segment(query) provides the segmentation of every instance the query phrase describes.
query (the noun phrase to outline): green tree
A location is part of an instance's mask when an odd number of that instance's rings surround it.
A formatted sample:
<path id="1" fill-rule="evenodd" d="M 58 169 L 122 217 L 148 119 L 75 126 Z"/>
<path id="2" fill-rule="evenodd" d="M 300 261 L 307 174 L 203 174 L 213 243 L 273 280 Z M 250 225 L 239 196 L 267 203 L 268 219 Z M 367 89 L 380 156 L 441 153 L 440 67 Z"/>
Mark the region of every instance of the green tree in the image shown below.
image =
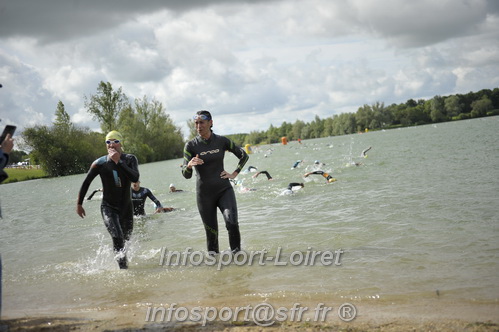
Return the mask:
<path id="1" fill-rule="evenodd" d="M 356 122 L 358 127 L 356 131 L 364 131 L 365 128 L 369 128 L 369 127 L 371 123 L 374 118 L 372 107 L 366 104 L 361 107 L 359 107 L 355 115 Z"/>
<path id="2" fill-rule="evenodd" d="M 65 109 L 64 105 L 61 100 L 60 102 L 59 100 L 56 110 L 55 115 L 55 120 L 54 125 L 60 128 L 62 128 L 69 129 L 72 125 L 69 114 L 65 111 Z"/>
<path id="3" fill-rule="evenodd" d="M 117 124 L 119 129 L 124 136 L 124 145 L 125 151 L 134 154 L 138 159 L 140 163 L 152 162 L 180 157 L 183 149 L 183 138 L 180 129 L 175 126 L 169 115 L 165 113 L 162 104 L 155 100 L 149 101 L 146 96 L 135 99 L 133 109 L 130 104 L 121 111 Z"/>
<path id="4" fill-rule="evenodd" d="M 492 110 L 493 106 L 491 100 L 485 95 L 481 97 L 481 99 L 473 101 L 471 105 L 472 109 L 471 113 L 471 117 L 481 117 L 486 115 L 488 111 Z"/>
<path id="5" fill-rule="evenodd" d="M 190 140 L 197 136 L 197 131 L 195 125 L 195 123 L 193 119 L 188 119 L 187 122 L 186 120 L 189 131 L 189 134 L 188 139 Z"/>
<path id="6" fill-rule="evenodd" d="M 85 95 L 85 106 L 87 110 L 92 116 L 94 120 L 99 121 L 102 131 L 106 133 L 110 131 L 118 128 L 117 124 L 120 114 L 125 108 L 129 106 L 129 102 L 121 87 L 116 91 L 113 90 L 111 83 L 101 81 L 98 86 L 96 95 L 92 95 L 89 99 Z"/>
<path id="7" fill-rule="evenodd" d="M 87 129 L 81 129 L 73 126 L 65 135 L 60 129 L 55 126 L 50 127 L 46 126 L 35 126 L 25 129 L 22 136 L 28 147 L 32 148 L 32 159 L 36 159 L 44 171 L 51 177 L 62 176 L 82 173 L 86 171 L 91 163 L 95 160 L 97 156 L 106 154 L 104 139 L 101 134 L 99 139 Z"/>
<path id="8" fill-rule="evenodd" d="M 430 117 L 432 122 L 436 123 L 437 122 L 442 122 L 447 120 L 447 116 L 446 116 L 444 100 L 441 96 L 435 96 L 431 101 L 430 103 L 431 107 Z"/>
<path id="9" fill-rule="evenodd" d="M 446 98 L 445 97 L 444 103 L 444 107 L 448 116 L 452 118 L 453 117 L 457 116 L 462 112 L 463 108 L 463 106 L 459 99 L 458 95 L 454 95 Z"/>
<path id="10" fill-rule="evenodd" d="M 292 134 L 294 138 L 294 139 L 303 138 L 304 138 L 302 135 L 302 131 L 305 126 L 305 122 L 301 120 L 296 120 L 294 124 L 292 126 Z"/>

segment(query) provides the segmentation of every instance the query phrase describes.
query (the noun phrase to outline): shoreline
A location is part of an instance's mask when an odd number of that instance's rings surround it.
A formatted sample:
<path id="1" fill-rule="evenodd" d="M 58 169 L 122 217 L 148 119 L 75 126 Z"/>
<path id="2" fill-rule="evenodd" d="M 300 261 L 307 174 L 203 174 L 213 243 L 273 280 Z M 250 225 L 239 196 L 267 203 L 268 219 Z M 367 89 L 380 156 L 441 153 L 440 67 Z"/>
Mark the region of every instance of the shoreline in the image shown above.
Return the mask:
<path id="1" fill-rule="evenodd" d="M 342 321 L 336 313 L 330 315 L 323 321 L 314 321 L 311 315 L 305 315 L 299 320 L 276 321 L 268 326 L 263 326 L 262 322 L 255 322 L 250 319 L 246 320 L 241 316 L 236 320 L 219 318 L 205 322 L 188 320 L 162 319 L 158 315 L 155 320 L 147 319 L 147 306 L 142 305 L 122 305 L 118 307 L 82 309 L 50 314 L 41 312 L 30 315 L 25 312 L 2 317 L 0 324 L 0 331 L 36 331 L 40 330 L 49 331 L 102 331 L 106 330 L 121 331 L 162 331 L 166 329 L 174 331 L 213 331 L 217 330 L 234 331 L 277 331 L 288 330 L 311 331 L 454 331 L 499 331 L 499 303 L 478 303 L 432 300 L 426 300 L 416 303 L 392 304 L 378 304 L 366 303 L 362 301 L 354 302 L 358 312 L 355 318 L 351 321 Z M 216 306 L 219 310 L 223 306 Z"/>

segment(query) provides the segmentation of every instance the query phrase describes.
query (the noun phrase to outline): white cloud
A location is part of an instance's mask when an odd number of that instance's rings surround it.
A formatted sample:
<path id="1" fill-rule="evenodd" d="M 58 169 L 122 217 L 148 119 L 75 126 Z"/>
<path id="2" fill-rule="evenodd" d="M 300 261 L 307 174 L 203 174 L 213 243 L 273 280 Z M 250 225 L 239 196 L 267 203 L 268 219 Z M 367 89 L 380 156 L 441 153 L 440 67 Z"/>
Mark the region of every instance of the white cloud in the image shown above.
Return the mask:
<path id="1" fill-rule="evenodd" d="M 95 129 L 100 128 L 84 110 L 84 96 L 94 95 L 100 81 L 109 81 L 132 99 L 146 97 L 160 101 L 176 123 L 186 131 L 185 122 L 198 109 L 212 110 L 220 134 L 266 130 L 269 126 L 298 120 L 312 121 L 317 114 L 322 118 L 341 112 L 355 112 L 359 106 L 380 101 L 389 104 L 415 99 L 494 88 L 499 85 L 499 7 L 492 1 L 479 0 L 411 1 L 318 0 L 284 1 L 178 1 L 137 3 L 133 1 L 107 1 L 51 0 L 41 4 L 25 0 L 7 2 L 0 14 L 0 81 L 4 86 L 0 91 L 0 117 L 21 127 L 51 123 L 58 101 L 62 101 L 75 123 Z"/>

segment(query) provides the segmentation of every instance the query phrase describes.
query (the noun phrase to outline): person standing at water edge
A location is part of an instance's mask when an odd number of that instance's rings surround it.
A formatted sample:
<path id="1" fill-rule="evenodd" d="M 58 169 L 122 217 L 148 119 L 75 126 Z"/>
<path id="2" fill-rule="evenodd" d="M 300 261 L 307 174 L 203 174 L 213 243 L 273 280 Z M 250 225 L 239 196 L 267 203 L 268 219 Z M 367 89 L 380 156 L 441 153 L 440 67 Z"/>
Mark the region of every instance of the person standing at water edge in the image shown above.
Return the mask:
<path id="1" fill-rule="evenodd" d="M 78 195 L 76 212 L 82 219 L 86 214 L 82 204 L 89 187 L 94 178 L 99 175 L 102 181 L 103 197 L 101 204 L 101 214 L 105 225 L 112 238 L 114 250 L 117 255 L 118 264 L 121 269 L 126 269 L 128 266 L 125 250 L 125 242 L 129 240 L 133 229 L 133 208 L 130 189 L 131 183 L 139 180 L 138 162 L 136 157 L 131 154 L 125 154 L 122 149 L 123 139 L 122 135 L 116 131 L 112 131 L 107 134 L 105 142 L 108 150 L 108 155 L 100 157 L 91 164 L 90 169 L 81 187 Z"/>
<path id="2" fill-rule="evenodd" d="M 241 248 L 241 240 L 238 222 L 237 204 L 234 191 L 229 179 L 234 179 L 240 172 L 249 158 L 246 152 L 241 148 L 237 146 L 229 139 L 223 136 L 216 135 L 212 130 L 213 122 L 210 112 L 203 110 L 194 115 L 194 122 L 198 136 L 186 143 L 184 150 L 184 163 L 182 169 L 183 176 L 187 179 L 192 178 L 193 166 L 196 170 L 196 179 L 197 205 L 205 228 L 207 243 L 207 248 L 210 253 L 219 253 L 217 207 L 222 213 L 229 236 L 229 241 L 232 252 L 238 252 Z M 231 151 L 239 160 L 236 170 L 231 173 L 224 170 L 224 162 L 225 151 Z"/>

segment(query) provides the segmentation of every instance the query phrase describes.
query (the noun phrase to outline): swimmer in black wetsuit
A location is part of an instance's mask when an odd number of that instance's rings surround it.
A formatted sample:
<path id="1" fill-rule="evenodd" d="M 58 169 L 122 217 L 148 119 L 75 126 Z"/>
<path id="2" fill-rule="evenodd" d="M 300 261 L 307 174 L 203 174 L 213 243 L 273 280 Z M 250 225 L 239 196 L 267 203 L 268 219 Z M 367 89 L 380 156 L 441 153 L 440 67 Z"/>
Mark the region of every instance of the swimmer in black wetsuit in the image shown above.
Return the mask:
<path id="1" fill-rule="evenodd" d="M 144 187 L 140 187 L 140 181 L 132 183 L 132 189 L 131 191 L 132 195 L 132 199 L 134 214 L 136 216 L 144 216 L 146 215 L 144 207 L 145 207 L 145 202 L 147 198 L 150 198 L 156 205 L 155 213 L 166 212 L 163 208 L 160 202 L 152 193 L 149 189 Z"/>
<path id="2" fill-rule="evenodd" d="M 272 178 L 268 172 L 269 171 L 261 171 L 259 172 L 254 175 L 253 174 L 253 178 L 259 177 L 257 176 L 261 174 L 267 175 L 266 176 L 268 180 L 272 180 Z"/>
<path id="3" fill-rule="evenodd" d="M 299 160 L 298 160 L 293 164 L 292 169 L 293 169 L 299 166 L 299 164 L 303 161 Z"/>
<path id="4" fill-rule="evenodd" d="M 137 182 L 139 178 L 138 163 L 137 159 L 134 155 L 122 153 L 122 143 L 123 139 L 120 133 L 116 131 L 112 131 L 106 135 L 106 142 L 108 150 L 108 155 L 101 157 L 93 162 L 81 187 L 78 195 L 76 212 L 82 219 L 86 214 L 82 204 L 85 196 L 91 183 L 98 174 L 102 180 L 103 196 L 101 204 L 101 214 L 105 225 L 112 238 L 114 250 L 117 255 L 118 264 L 121 269 L 126 269 L 128 266 L 126 255 L 124 251 L 125 242 L 129 240 L 133 230 L 133 210 L 130 186 L 132 182 Z"/>
<path id="5" fill-rule="evenodd" d="M 251 172 L 259 170 L 257 168 L 253 166 L 250 166 L 247 168 L 247 172 Z"/>
<path id="6" fill-rule="evenodd" d="M 337 180 L 334 178 L 329 174 L 325 172 L 321 171 L 312 171 L 314 172 L 309 172 L 305 174 L 304 173 L 304 177 L 308 177 L 310 175 L 314 174 L 318 175 L 322 175 L 326 180 L 329 183 L 331 183 Z"/>
<path id="7" fill-rule="evenodd" d="M 281 194 L 282 195 L 289 195 L 294 194 L 293 187 L 299 187 L 303 188 L 304 186 L 304 184 L 303 183 L 299 183 L 293 182 L 294 183 L 289 183 L 287 187 Z"/>
<path id="8" fill-rule="evenodd" d="M 367 148 L 361 152 L 361 157 L 362 157 L 366 158 L 367 156 L 367 152 L 372 149 L 372 147 L 368 147 L 370 148 Z"/>
<path id="9" fill-rule="evenodd" d="M 182 170 L 183 176 L 187 179 L 192 178 L 193 166 L 196 170 L 196 178 L 197 206 L 203 222 L 206 233 L 208 252 L 213 253 L 219 253 L 217 207 L 222 212 L 229 235 L 229 241 L 232 252 L 238 252 L 241 248 L 241 241 L 238 222 L 237 204 L 234 191 L 229 179 L 234 179 L 240 172 L 249 158 L 245 151 L 236 145 L 228 138 L 214 134 L 211 129 L 213 122 L 211 115 L 208 111 L 198 111 L 194 119 L 198 136 L 185 144 L 184 152 L 184 162 Z M 239 160 L 236 170 L 232 173 L 225 172 L 223 163 L 225 151 L 231 151 Z"/>

